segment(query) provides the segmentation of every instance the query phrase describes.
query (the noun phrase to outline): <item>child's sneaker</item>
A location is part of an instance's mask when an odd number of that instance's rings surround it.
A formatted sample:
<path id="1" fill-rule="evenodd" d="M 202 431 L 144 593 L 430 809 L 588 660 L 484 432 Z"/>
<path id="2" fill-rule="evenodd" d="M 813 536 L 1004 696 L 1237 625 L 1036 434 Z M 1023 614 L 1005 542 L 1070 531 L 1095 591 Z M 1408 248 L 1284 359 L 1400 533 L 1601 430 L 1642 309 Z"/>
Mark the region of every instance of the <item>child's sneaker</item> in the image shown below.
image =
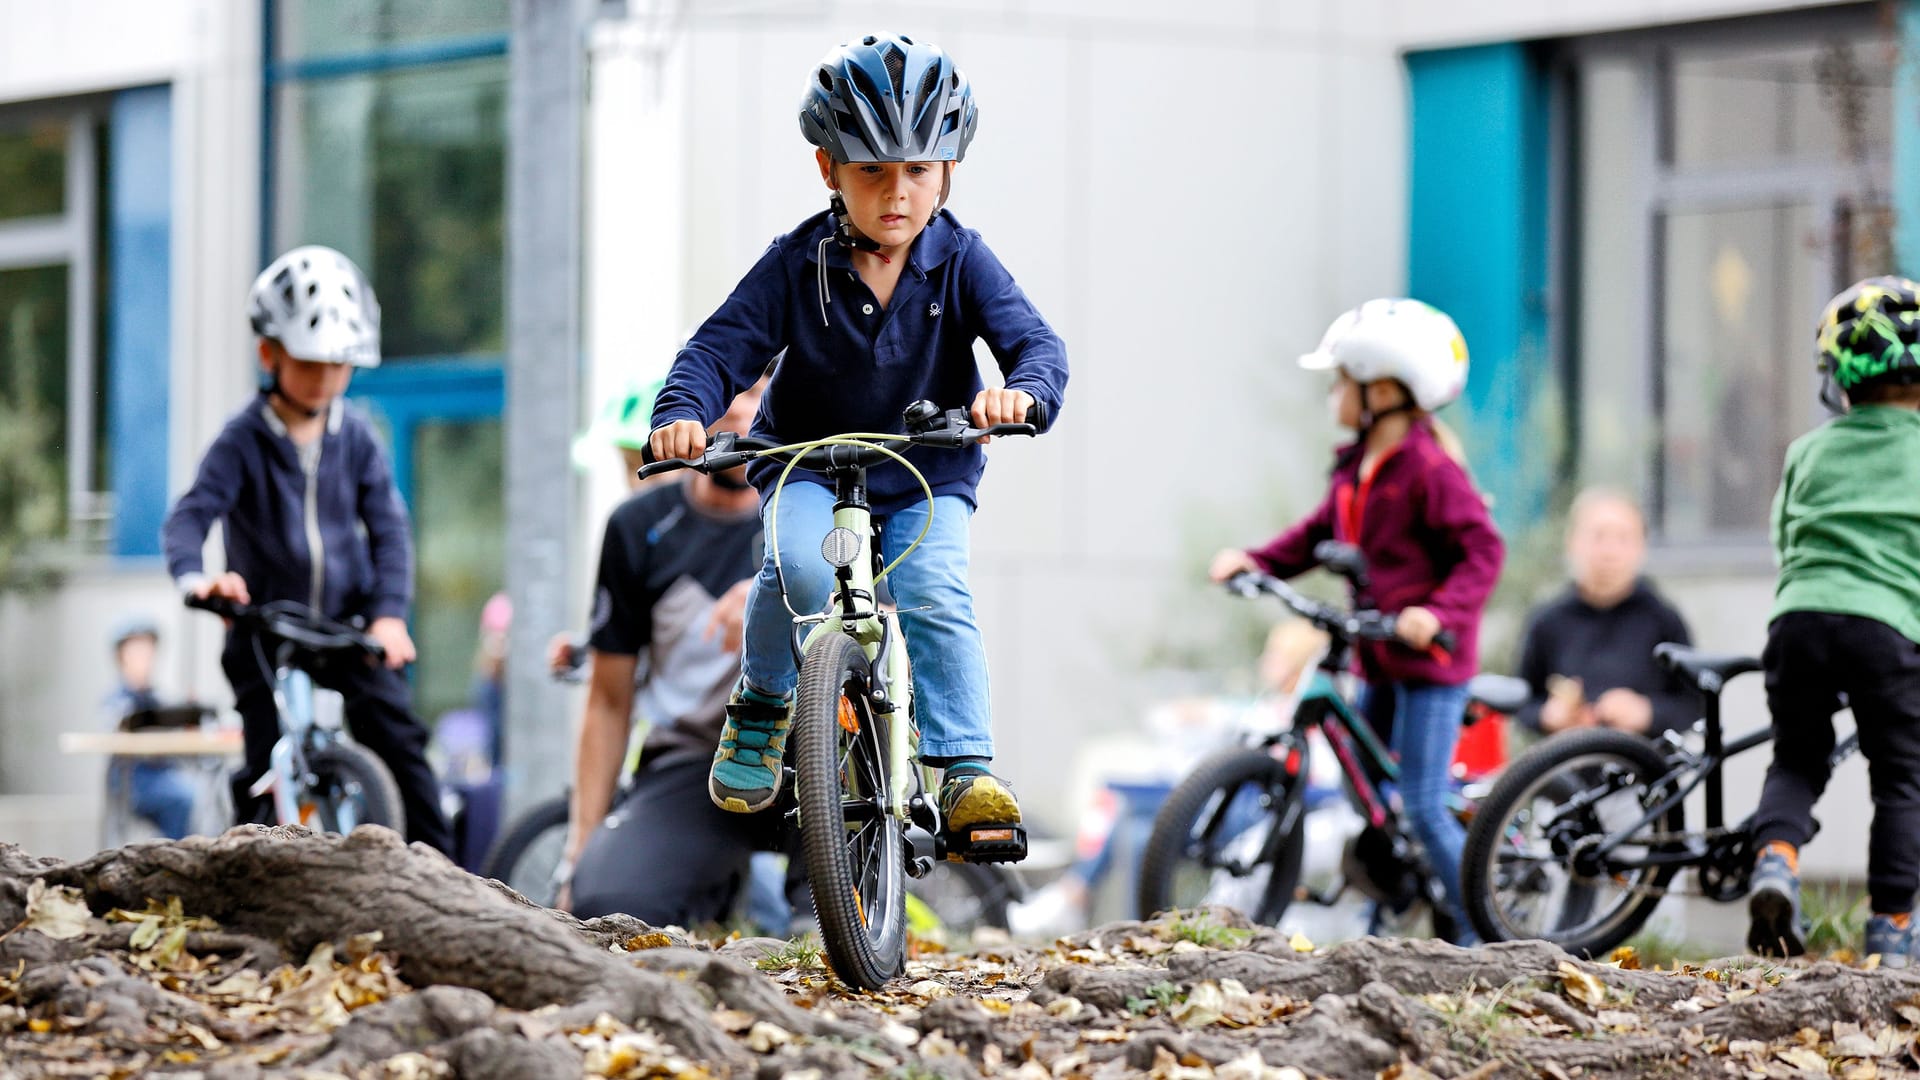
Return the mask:
<path id="1" fill-rule="evenodd" d="M 1010 786 L 978 764 L 968 763 L 951 767 L 946 771 L 938 801 L 950 858 L 971 862 L 1018 862 L 1027 855 L 1027 839 L 1018 803 Z"/>
<path id="2" fill-rule="evenodd" d="M 711 801 L 721 809 L 737 813 L 753 813 L 773 805 L 782 783 L 784 750 L 790 723 L 789 706 L 744 698 L 737 689 L 726 706 L 726 718 L 710 771 L 709 788 Z"/>
<path id="3" fill-rule="evenodd" d="M 1910 917 L 1903 922 L 1896 922 L 1896 916 L 1873 914 L 1866 924 L 1863 956 L 1879 955 L 1880 966 L 1887 968 L 1904 968 L 1908 966 L 1912 949 L 1912 930 Z"/>
<path id="4" fill-rule="evenodd" d="M 1756 862 L 1749 901 L 1750 925 L 1747 944 L 1750 950 L 1761 955 L 1790 957 L 1804 955 L 1806 948 L 1806 926 L 1801 911 L 1799 882 L 1790 847 L 1769 845 Z"/>

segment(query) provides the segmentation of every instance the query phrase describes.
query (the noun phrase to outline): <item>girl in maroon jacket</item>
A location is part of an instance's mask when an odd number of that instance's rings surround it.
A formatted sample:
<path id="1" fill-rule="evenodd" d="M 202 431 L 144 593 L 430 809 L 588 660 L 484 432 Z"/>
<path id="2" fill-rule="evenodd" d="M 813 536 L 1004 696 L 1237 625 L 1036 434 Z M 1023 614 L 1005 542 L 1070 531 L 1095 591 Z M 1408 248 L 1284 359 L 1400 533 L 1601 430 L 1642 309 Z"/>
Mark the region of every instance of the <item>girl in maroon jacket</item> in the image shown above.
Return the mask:
<path id="1" fill-rule="evenodd" d="M 1222 551 L 1209 569 L 1216 582 L 1250 569 L 1290 578 L 1315 567 L 1314 546 L 1329 538 L 1358 546 L 1368 561 L 1372 587 L 1355 603 L 1397 614 L 1398 642 L 1363 642 L 1358 651 L 1368 715 L 1392 718 L 1392 746 L 1400 765 L 1399 789 L 1405 815 L 1447 889 L 1458 927 L 1469 927 L 1460 904 L 1460 860 L 1465 830 L 1443 805 L 1469 679 L 1476 672 L 1479 621 L 1500 569 L 1505 549 L 1464 466 L 1457 443 L 1429 414 L 1458 397 L 1468 372 L 1465 342 L 1449 316 L 1416 300 L 1384 299 L 1369 301 L 1335 320 L 1316 351 L 1300 358 L 1303 368 L 1338 372 L 1331 402 L 1339 425 L 1355 430 L 1359 438 L 1337 451 L 1329 495 L 1313 513 L 1262 548 Z M 1451 654 L 1432 646 L 1442 629 L 1458 639 Z"/>

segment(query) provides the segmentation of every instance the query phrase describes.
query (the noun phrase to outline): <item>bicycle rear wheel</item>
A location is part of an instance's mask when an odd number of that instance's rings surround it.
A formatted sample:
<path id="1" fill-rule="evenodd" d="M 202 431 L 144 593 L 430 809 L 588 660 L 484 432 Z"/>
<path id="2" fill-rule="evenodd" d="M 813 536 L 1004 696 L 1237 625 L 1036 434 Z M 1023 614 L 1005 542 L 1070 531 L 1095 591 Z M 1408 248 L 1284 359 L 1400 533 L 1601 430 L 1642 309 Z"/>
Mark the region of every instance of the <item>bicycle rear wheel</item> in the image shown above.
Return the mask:
<path id="1" fill-rule="evenodd" d="M 558 896 L 560 885 L 558 872 L 563 858 L 570 810 L 567 796 L 558 796 L 537 805 L 521 815 L 488 855 L 481 876 L 498 879 L 540 906 L 552 908 Z"/>
<path id="2" fill-rule="evenodd" d="M 363 824 L 382 825 L 404 834 L 406 826 L 403 805 L 397 784 L 384 763 L 366 747 L 344 742 L 321 745 L 306 756 L 311 780 L 300 801 L 303 822 L 324 831 L 344 834 Z"/>
<path id="3" fill-rule="evenodd" d="M 1157 814 L 1141 863 L 1137 900 L 1142 918 L 1164 910 L 1219 904 L 1238 909 L 1256 923 L 1275 926 L 1289 905 L 1300 877 L 1305 841 L 1303 813 L 1285 825 L 1286 811 L 1303 796 L 1300 776 L 1289 774 L 1284 763 L 1265 749 L 1236 746 L 1214 753 L 1173 790 Z"/>
<path id="4" fill-rule="evenodd" d="M 1686 845 L 1683 805 L 1677 804 L 1649 824 L 1635 826 L 1666 794 L 1658 787 L 1671 766 L 1645 738 L 1616 731 L 1590 730 L 1556 735 L 1514 761 L 1477 810 L 1463 851 L 1462 886 L 1468 916 L 1485 941 L 1542 939 L 1576 954 L 1601 955 L 1624 942 L 1647 921 L 1681 864 L 1675 857 Z M 1622 839 L 1607 855 L 1597 854 L 1599 843 L 1616 836 Z"/>
<path id="5" fill-rule="evenodd" d="M 903 825 L 885 811 L 888 777 L 886 723 L 870 709 L 870 664 L 858 644 L 844 633 L 819 637 L 802 662 L 793 725 L 795 771 L 803 851 L 818 924 L 834 973 L 855 988 L 878 989 L 902 971 L 906 949 L 905 880 L 905 837 Z"/>

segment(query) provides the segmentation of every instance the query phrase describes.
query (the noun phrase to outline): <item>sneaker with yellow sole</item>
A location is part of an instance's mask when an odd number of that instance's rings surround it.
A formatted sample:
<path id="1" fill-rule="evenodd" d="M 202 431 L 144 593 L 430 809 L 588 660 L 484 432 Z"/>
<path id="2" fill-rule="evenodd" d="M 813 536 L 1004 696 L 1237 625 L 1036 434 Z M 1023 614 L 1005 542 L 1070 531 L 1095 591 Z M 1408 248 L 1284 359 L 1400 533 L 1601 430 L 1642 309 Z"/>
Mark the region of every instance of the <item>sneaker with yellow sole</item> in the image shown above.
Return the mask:
<path id="1" fill-rule="evenodd" d="M 978 862 L 1019 862 L 1027 856 L 1027 838 L 1019 806 L 1010 784 L 977 765 L 959 765 L 948 769 L 941 787 L 938 802 L 945 831 L 948 858 L 953 861 Z"/>

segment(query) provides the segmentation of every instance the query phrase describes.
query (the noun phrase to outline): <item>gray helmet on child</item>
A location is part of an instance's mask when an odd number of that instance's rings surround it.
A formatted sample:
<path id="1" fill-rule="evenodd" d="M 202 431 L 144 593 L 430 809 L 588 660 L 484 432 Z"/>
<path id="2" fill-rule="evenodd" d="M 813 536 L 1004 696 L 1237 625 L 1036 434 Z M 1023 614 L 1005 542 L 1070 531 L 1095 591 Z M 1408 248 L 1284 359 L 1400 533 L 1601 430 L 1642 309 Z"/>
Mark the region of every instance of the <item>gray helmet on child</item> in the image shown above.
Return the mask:
<path id="1" fill-rule="evenodd" d="M 810 75 L 798 118 L 808 142 L 827 151 L 836 163 L 962 161 L 976 129 L 978 112 L 969 83 L 942 49 L 899 35 L 867 35 L 832 50 Z"/>
<path id="2" fill-rule="evenodd" d="M 379 305 L 364 275 L 350 259 L 332 248 L 312 245 L 292 249 L 275 260 L 255 280 L 248 296 L 249 317 L 255 334 L 278 341 L 290 356 L 300 360 L 344 364 L 368 368 L 378 367 L 381 361 Z"/>

